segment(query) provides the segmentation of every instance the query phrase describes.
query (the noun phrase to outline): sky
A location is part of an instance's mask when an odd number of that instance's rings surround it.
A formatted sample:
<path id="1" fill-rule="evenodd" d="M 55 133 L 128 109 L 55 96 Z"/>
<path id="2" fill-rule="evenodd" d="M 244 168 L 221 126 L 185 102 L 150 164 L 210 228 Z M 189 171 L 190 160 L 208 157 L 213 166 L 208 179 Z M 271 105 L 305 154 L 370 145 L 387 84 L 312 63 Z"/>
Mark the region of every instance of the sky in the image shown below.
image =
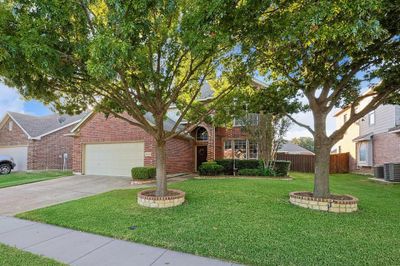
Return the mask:
<path id="1" fill-rule="evenodd" d="M 19 93 L 18 93 L 16 89 L 8 87 L 0 82 L 0 117 L 2 118 L 6 113 L 8 111 L 18 112 L 27 114 L 38 115 L 38 116 L 50 114 L 52 113 L 50 109 L 41 103 L 37 101 L 27 101 L 23 100 Z"/>
<path id="2" fill-rule="evenodd" d="M 0 82 L 0 117 L 3 118 L 7 111 L 19 112 L 22 113 L 39 116 L 51 114 L 52 112 L 49 107 L 45 106 L 41 102 L 33 100 L 27 101 L 23 99 L 16 89 L 11 88 Z M 296 125 L 292 124 L 287 134 L 286 135 L 286 139 L 290 140 L 295 137 L 311 136 L 311 133 L 306 129 Z M 312 126 L 313 122 L 313 118 L 311 112 L 305 113 L 300 113 L 293 115 L 294 118 L 301 122 Z M 333 114 L 338 110 L 334 110 L 329 117 L 327 124 L 327 129 L 330 134 L 335 128 L 335 120 Z"/>

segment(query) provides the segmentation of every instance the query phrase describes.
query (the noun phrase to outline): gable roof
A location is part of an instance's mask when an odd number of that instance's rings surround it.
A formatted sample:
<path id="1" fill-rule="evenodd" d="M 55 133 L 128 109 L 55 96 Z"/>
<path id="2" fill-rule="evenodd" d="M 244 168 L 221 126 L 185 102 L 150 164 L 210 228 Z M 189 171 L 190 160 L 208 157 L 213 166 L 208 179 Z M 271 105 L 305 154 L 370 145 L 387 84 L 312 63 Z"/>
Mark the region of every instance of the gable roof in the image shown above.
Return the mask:
<path id="1" fill-rule="evenodd" d="M 286 143 L 282 145 L 278 152 L 285 152 L 295 154 L 305 154 L 314 155 L 314 153 L 298 145 L 294 144 L 290 142 L 286 142 Z"/>
<path id="2" fill-rule="evenodd" d="M 36 116 L 19 113 L 13 112 L 8 112 L 6 116 L 3 120 L 9 117 L 19 126 L 30 139 L 39 139 L 42 137 L 77 123 L 87 114 L 85 113 L 80 114 L 72 116 L 66 115 L 53 114 L 45 116 Z"/>

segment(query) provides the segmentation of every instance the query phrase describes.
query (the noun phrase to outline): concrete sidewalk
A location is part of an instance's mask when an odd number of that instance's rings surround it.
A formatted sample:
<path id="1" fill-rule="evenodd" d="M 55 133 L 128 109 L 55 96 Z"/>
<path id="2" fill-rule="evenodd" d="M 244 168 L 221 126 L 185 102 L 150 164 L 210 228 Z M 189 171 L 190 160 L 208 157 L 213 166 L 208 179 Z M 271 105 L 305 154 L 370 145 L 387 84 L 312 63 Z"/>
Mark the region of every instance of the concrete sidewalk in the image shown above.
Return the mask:
<path id="1" fill-rule="evenodd" d="M 42 255 L 70 265 L 84 265 L 109 266 L 132 265 L 138 266 L 145 265 L 189 265 L 193 266 L 200 265 L 217 265 L 219 266 L 236 265 L 231 263 L 183 253 L 168 250 L 120 240 L 72 230 L 60 227 L 23 220 L 12 217 L 0 216 L 0 243 L 15 247 L 36 254 Z"/>

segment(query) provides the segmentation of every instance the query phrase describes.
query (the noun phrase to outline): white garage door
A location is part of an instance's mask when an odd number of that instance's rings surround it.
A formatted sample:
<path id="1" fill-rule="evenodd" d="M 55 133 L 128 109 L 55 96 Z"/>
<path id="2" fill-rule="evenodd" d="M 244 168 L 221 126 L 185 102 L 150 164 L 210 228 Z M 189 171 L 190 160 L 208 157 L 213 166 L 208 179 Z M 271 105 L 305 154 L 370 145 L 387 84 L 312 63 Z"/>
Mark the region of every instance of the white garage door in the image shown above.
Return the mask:
<path id="1" fill-rule="evenodd" d="M 87 144 L 85 148 L 85 175 L 96 175 L 119 176 L 131 176 L 131 168 L 134 167 L 144 166 L 144 142 L 139 143 L 97 144 Z"/>
<path id="2" fill-rule="evenodd" d="M 27 164 L 28 150 L 27 146 L 19 146 L 15 147 L 9 146 L 11 147 L 0 147 L 0 155 L 7 155 L 13 157 L 14 160 L 16 164 L 16 166 L 13 171 L 26 171 L 27 169 Z"/>

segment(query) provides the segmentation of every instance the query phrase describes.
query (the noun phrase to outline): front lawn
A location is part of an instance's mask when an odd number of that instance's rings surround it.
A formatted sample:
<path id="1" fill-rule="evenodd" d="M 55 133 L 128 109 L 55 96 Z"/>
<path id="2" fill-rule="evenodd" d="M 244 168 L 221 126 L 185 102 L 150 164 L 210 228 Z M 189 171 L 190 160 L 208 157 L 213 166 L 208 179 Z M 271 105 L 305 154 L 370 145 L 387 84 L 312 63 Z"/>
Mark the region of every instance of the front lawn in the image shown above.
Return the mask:
<path id="1" fill-rule="evenodd" d="M 72 171 L 44 171 L 40 172 L 12 172 L 11 174 L 5 175 L 0 175 L 0 188 L 1 188 L 20 185 L 30 183 L 38 182 L 42 181 L 56 178 L 64 176 L 68 176 L 72 175 Z"/>
<path id="2" fill-rule="evenodd" d="M 331 181 L 333 193 L 348 193 L 360 198 L 359 212 L 350 214 L 337 214 L 314 211 L 291 205 L 288 201 L 288 193 L 292 191 L 311 190 L 313 181 L 310 174 L 293 173 L 294 180 L 233 179 L 191 180 L 171 185 L 187 192 L 187 204 L 169 209 L 150 209 L 138 206 L 136 202 L 136 194 L 138 190 L 119 190 L 18 215 L 20 217 L 76 229 L 190 253 L 254 265 L 335 265 L 339 264 L 354 265 L 400 265 L 400 186 L 384 185 L 369 182 L 365 176 L 353 175 L 333 175 Z M 136 230 L 128 230 L 131 225 L 139 226 Z"/>
<path id="3" fill-rule="evenodd" d="M 66 264 L 60 263 L 50 259 L 40 256 L 29 253 L 15 248 L 0 244 L 0 265 L 15 266 L 19 265 L 23 266 L 27 265 L 32 266 L 44 266 L 42 265 L 51 266 L 61 266 Z"/>

